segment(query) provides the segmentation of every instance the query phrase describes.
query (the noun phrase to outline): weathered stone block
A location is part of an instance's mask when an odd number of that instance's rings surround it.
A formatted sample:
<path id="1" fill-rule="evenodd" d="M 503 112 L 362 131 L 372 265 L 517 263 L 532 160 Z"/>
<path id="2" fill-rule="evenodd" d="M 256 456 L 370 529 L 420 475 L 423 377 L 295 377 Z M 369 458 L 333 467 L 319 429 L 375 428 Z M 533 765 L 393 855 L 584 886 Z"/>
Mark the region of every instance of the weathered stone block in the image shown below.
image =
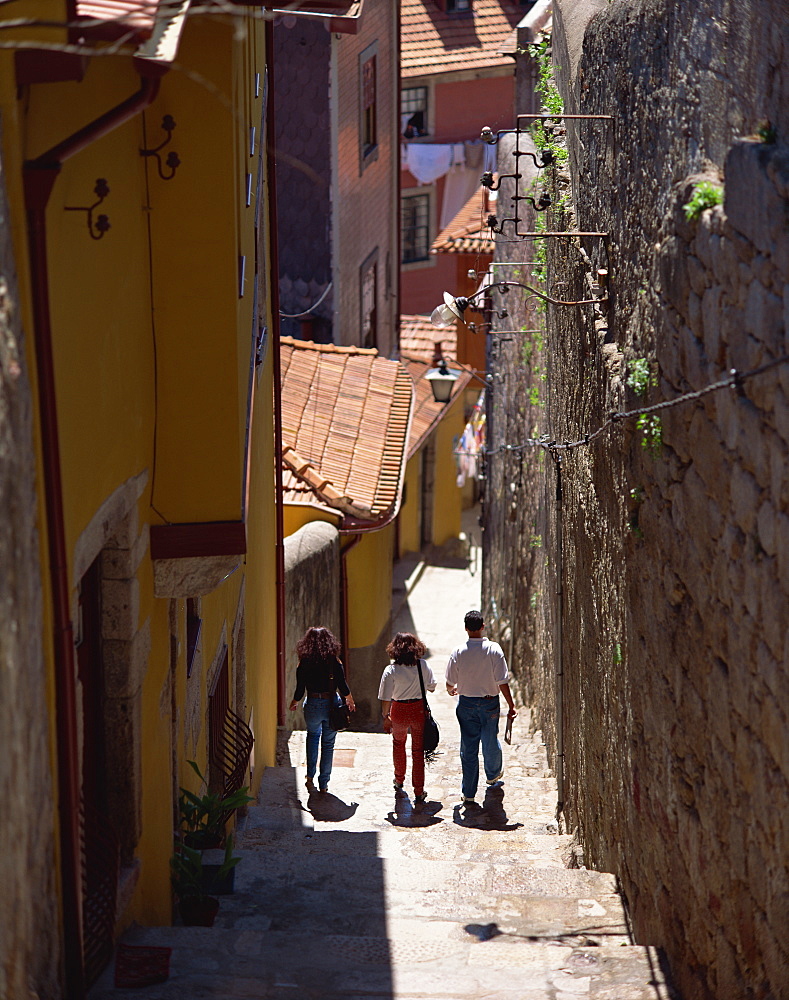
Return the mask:
<path id="1" fill-rule="evenodd" d="M 734 517 L 737 523 L 746 534 L 754 530 L 756 516 L 761 496 L 761 491 L 754 477 L 739 466 L 734 466 L 731 471 L 730 480 L 730 492 Z"/>
<path id="2" fill-rule="evenodd" d="M 151 635 L 150 620 L 149 618 L 131 640 L 105 640 L 102 644 L 102 655 L 104 666 L 105 694 L 112 698 L 128 698 L 138 693 L 141 689 L 147 668 L 151 645 Z"/>
<path id="3" fill-rule="evenodd" d="M 105 548 L 102 553 L 102 576 L 106 579 L 127 579 L 135 575 L 149 548 L 149 525 L 146 523 L 131 549 L 115 548 Z"/>
<path id="4" fill-rule="evenodd" d="M 102 638 L 107 639 L 121 639 L 130 640 L 136 635 L 138 625 L 140 593 L 139 582 L 135 577 L 127 580 L 104 580 L 101 587 L 102 607 Z"/>

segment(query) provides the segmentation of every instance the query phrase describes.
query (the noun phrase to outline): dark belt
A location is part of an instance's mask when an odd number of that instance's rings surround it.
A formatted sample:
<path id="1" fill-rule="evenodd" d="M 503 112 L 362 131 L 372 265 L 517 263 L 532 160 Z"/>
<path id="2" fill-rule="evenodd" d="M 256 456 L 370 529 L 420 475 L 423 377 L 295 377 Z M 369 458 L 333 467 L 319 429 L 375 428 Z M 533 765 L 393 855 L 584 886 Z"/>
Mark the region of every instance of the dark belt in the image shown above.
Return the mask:
<path id="1" fill-rule="evenodd" d="M 478 698 L 488 700 L 498 699 L 499 697 L 498 695 L 488 696 L 479 696 L 461 695 L 460 697 Z"/>
<path id="2" fill-rule="evenodd" d="M 308 698 L 312 698 L 327 699 L 334 697 L 335 692 L 321 692 L 323 693 L 308 692 Z"/>
<path id="3" fill-rule="evenodd" d="M 423 699 L 420 697 L 416 698 L 408 699 L 392 699 L 397 703 L 410 703 L 421 702 Z"/>

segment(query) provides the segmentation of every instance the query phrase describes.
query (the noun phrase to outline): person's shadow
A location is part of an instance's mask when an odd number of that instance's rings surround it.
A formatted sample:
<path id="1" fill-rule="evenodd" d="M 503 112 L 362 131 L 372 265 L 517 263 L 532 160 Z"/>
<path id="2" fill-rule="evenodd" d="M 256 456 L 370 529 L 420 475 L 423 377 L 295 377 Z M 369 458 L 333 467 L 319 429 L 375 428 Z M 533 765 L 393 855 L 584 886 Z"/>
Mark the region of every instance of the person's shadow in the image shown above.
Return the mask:
<path id="1" fill-rule="evenodd" d="M 455 823 L 462 826 L 476 829 L 502 831 L 504 832 L 516 830 L 524 825 L 519 822 L 509 822 L 504 805 L 504 789 L 500 787 L 487 787 L 484 800 L 481 806 L 475 803 L 458 805 L 453 809 L 453 819 Z"/>
<path id="2" fill-rule="evenodd" d="M 415 828 L 432 826 L 442 822 L 444 818 L 434 815 L 444 807 L 440 801 L 429 801 L 422 804 L 412 804 L 410 799 L 406 796 L 395 797 L 395 808 L 387 814 L 386 820 L 394 826 Z"/>
<path id="3" fill-rule="evenodd" d="M 347 804 L 336 796 L 328 792 L 309 792 L 307 806 L 314 819 L 323 822 L 341 822 L 352 817 L 358 809 L 358 803 Z"/>

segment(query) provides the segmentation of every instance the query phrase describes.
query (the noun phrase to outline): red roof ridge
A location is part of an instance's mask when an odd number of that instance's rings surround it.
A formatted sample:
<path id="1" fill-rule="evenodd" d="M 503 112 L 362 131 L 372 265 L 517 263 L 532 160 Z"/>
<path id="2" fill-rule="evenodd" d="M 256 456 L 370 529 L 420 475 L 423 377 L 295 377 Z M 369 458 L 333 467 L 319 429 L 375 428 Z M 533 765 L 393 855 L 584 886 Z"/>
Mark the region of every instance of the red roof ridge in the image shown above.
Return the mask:
<path id="1" fill-rule="evenodd" d="M 302 340 L 288 336 L 281 336 L 280 343 L 294 348 L 319 351 L 327 353 L 362 355 L 369 355 L 378 356 L 379 352 L 376 348 L 366 348 L 349 345 L 322 344 L 311 341 Z"/>

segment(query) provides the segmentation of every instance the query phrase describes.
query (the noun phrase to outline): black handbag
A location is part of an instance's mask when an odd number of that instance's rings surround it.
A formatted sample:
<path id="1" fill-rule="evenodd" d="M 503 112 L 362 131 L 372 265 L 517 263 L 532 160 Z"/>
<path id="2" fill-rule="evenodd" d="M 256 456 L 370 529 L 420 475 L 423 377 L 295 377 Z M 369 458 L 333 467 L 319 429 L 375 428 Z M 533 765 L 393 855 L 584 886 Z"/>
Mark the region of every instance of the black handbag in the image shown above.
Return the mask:
<path id="1" fill-rule="evenodd" d="M 332 729 L 338 731 L 347 730 L 350 726 L 350 711 L 343 699 L 341 705 L 333 704 L 329 710 L 329 724 Z"/>
<path id="2" fill-rule="evenodd" d="M 341 695 L 341 704 L 332 703 L 329 710 L 329 724 L 332 729 L 336 731 L 340 731 L 347 730 L 350 726 L 350 710 Z M 337 693 L 336 686 L 336 681 L 333 674 L 330 674 L 330 681 L 333 686 L 332 698 Z"/>
<path id="3" fill-rule="evenodd" d="M 420 660 L 417 661 L 417 665 L 423 701 L 424 709 L 423 749 L 426 763 L 434 763 L 438 755 L 437 747 L 439 742 L 440 737 L 439 728 L 433 717 L 427 701 Z"/>

